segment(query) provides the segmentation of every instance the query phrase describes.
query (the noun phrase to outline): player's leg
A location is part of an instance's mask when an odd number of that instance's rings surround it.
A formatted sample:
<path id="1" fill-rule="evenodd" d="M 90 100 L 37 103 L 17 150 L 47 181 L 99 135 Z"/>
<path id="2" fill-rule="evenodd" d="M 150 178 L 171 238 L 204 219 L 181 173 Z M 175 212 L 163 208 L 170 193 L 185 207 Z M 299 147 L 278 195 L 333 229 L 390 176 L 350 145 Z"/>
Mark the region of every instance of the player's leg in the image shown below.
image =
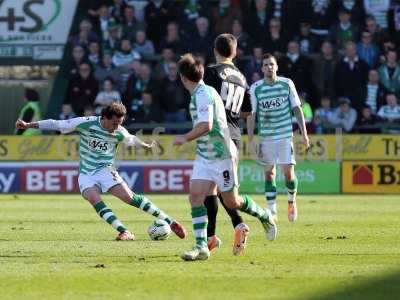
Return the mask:
<path id="1" fill-rule="evenodd" d="M 125 182 L 121 182 L 123 183 L 112 186 L 108 191 L 109 193 L 125 202 L 126 203 L 140 209 L 153 216 L 163 220 L 167 222 L 170 226 L 172 231 L 178 236 L 183 239 L 187 236 L 186 230 L 183 226 L 160 209 L 145 196 L 136 194 L 129 188 Z"/>
<path id="2" fill-rule="evenodd" d="M 276 176 L 276 170 L 275 166 L 277 159 L 279 149 L 276 141 L 264 140 L 260 142 L 260 149 L 259 158 L 260 162 L 265 166 L 264 170 L 265 180 L 265 195 L 268 209 L 270 210 L 273 216 L 275 221 L 277 221 L 277 204 L 276 200 L 277 196 L 277 191 L 275 178 Z"/>
<path id="3" fill-rule="evenodd" d="M 120 233 L 117 237 L 117 240 L 134 240 L 134 235 L 130 233 L 127 229 L 122 223 L 116 216 L 113 212 L 101 199 L 101 192 L 100 188 L 96 184 L 95 179 L 91 176 L 84 174 L 80 174 L 78 179 L 79 185 L 82 195 L 93 207 L 96 211 L 98 215 Z"/>
<path id="4" fill-rule="evenodd" d="M 288 218 L 290 222 L 296 221 L 297 217 L 297 209 L 296 198 L 298 182 L 294 171 L 294 167 L 296 163 L 294 155 L 293 144 L 292 137 L 287 139 L 283 139 L 279 141 L 278 163 L 282 166 L 282 170 L 285 177 L 285 181 L 287 189 L 288 195 Z"/>
<path id="5" fill-rule="evenodd" d="M 276 175 L 276 169 L 274 165 L 267 165 L 266 164 L 264 173 L 265 175 L 265 195 L 268 209 L 270 210 L 275 220 L 276 223 L 278 219 L 277 214 L 277 203 L 276 198 L 277 198 Z"/>
<path id="6" fill-rule="evenodd" d="M 216 221 L 218 210 L 218 204 L 217 189 L 215 185 L 210 192 L 208 194 L 205 199 L 204 204 L 207 210 L 208 221 L 207 230 L 207 235 L 208 247 L 210 251 L 212 250 L 220 247 L 222 243 L 220 239 L 216 236 L 215 232 L 216 226 Z"/>
<path id="7" fill-rule="evenodd" d="M 205 260 L 209 258 L 210 254 L 207 244 L 207 225 L 208 221 L 207 216 L 207 210 L 204 205 L 204 201 L 205 197 L 211 188 L 213 188 L 215 184 L 211 181 L 203 179 L 197 179 L 197 177 L 205 177 L 203 176 L 195 176 L 201 174 L 206 174 L 199 169 L 195 164 L 192 175 L 190 186 L 190 190 L 189 199 L 191 206 L 191 210 L 193 229 L 195 240 L 195 245 L 192 250 L 187 251 L 182 254 L 182 259 L 190 261 L 195 260 Z M 203 167 L 203 171 L 206 169 Z"/>

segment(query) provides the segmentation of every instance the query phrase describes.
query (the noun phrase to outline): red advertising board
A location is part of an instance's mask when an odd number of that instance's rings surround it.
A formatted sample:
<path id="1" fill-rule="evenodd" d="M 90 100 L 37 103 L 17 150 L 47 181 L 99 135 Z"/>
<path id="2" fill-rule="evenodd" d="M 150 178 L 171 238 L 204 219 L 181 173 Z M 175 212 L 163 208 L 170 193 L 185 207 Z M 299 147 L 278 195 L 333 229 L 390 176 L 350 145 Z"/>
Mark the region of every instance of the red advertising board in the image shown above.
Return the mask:
<path id="1" fill-rule="evenodd" d="M 189 186 L 190 178 L 192 170 L 192 165 L 188 164 L 186 165 L 153 165 L 144 167 L 144 193 L 149 192 L 154 193 L 158 192 L 171 193 L 189 193 Z"/>

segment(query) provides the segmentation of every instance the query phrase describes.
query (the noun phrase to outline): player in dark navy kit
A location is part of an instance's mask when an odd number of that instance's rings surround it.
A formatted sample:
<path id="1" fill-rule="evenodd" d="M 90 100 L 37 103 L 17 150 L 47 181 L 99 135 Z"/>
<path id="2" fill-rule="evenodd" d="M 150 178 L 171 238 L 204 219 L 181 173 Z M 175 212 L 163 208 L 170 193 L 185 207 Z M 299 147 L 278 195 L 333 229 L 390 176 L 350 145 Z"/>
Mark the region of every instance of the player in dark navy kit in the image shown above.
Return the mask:
<path id="1" fill-rule="evenodd" d="M 225 33 L 218 36 L 214 43 L 214 54 L 216 59 L 216 63 L 207 67 L 204 74 L 204 82 L 213 87 L 219 92 L 224 103 L 228 125 L 231 137 L 239 152 L 241 136 L 239 124 L 239 120 L 248 116 L 251 112 L 251 105 L 250 96 L 247 83 L 245 77 L 233 63 L 233 59 L 236 57 L 237 41 L 233 35 Z M 217 190 L 212 190 L 205 200 L 205 204 L 208 214 L 208 224 L 207 233 L 209 250 L 220 247 L 221 241 L 215 234 L 216 220 L 218 209 L 218 203 Z M 245 249 L 247 237 L 249 233 L 249 228 L 243 221 L 237 210 L 227 208 L 220 197 L 221 202 L 231 219 L 235 231 L 235 235 L 233 247 L 233 252 L 236 256 Z"/>

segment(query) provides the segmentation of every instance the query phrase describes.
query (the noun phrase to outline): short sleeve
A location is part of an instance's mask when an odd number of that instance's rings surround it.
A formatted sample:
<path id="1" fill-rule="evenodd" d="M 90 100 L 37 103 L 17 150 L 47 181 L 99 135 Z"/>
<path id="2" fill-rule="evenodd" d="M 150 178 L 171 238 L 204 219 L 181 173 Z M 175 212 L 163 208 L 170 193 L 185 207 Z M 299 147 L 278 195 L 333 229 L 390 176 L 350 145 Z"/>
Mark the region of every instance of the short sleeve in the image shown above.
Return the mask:
<path id="1" fill-rule="evenodd" d="M 254 84 L 252 84 L 249 91 L 250 95 L 251 108 L 251 112 L 254 113 L 258 112 L 257 111 L 257 101 L 255 93 L 256 86 L 255 82 Z"/>
<path id="2" fill-rule="evenodd" d="M 300 100 L 294 84 L 292 80 L 289 79 L 288 83 L 289 87 L 289 97 L 291 105 L 292 108 L 296 107 L 300 107 L 301 106 L 301 102 Z"/>
<path id="3" fill-rule="evenodd" d="M 204 122 L 212 123 L 213 121 L 213 105 L 212 100 L 211 100 L 209 95 L 204 91 L 200 91 L 196 96 L 196 107 L 197 119 L 197 123 Z"/>

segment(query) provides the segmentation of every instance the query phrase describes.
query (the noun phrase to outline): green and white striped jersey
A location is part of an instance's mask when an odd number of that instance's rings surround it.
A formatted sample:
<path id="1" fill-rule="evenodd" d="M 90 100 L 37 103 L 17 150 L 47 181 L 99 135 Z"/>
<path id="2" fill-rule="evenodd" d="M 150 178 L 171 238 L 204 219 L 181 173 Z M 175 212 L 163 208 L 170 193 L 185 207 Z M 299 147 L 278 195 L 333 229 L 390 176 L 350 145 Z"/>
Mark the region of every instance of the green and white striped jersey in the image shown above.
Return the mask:
<path id="1" fill-rule="evenodd" d="M 234 145 L 230 137 L 229 131 L 226 118 L 225 109 L 221 98 L 217 91 L 212 87 L 207 85 L 201 80 L 198 85 L 192 93 L 189 108 L 194 128 L 198 123 L 205 122 L 213 123 L 211 131 L 197 139 L 196 159 L 200 158 L 207 160 L 220 160 L 230 158 L 236 156 Z"/>
<path id="2" fill-rule="evenodd" d="M 134 145 L 137 140 L 138 140 L 136 136 L 130 134 L 125 128 L 121 126 L 111 134 L 103 128 L 100 122 L 100 117 L 92 116 L 94 117 L 80 117 L 67 120 L 55 121 L 51 120 L 51 127 L 45 128 L 48 129 L 58 130 L 64 133 L 69 133 L 75 131 L 79 134 L 80 138 L 79 150 L 80 164 L 80 173 L 85 174 L 92 174 L 105 167 L 114 167 L 114 160 L 116 155 L 118 143 L 122 142 L 128 145 Z M 39 128 L 41 122 L 48 122 L 46 121 L 39 122 Z"/>
<path id="3" fill-rule="evenodd" d="M 258 126 L 258 135 L 265 140 L 273 140 L 293 137 L 292 120 L 292 108 L 302 105 L 292 80 L 288 78 L 282 77 L 277 77 L 277 81 L 270 85 L 265 79 L 260 80 L 252 84 L 250 88 L 251 101 L 252 105 L 252 112 L 257 114 Z"/>

